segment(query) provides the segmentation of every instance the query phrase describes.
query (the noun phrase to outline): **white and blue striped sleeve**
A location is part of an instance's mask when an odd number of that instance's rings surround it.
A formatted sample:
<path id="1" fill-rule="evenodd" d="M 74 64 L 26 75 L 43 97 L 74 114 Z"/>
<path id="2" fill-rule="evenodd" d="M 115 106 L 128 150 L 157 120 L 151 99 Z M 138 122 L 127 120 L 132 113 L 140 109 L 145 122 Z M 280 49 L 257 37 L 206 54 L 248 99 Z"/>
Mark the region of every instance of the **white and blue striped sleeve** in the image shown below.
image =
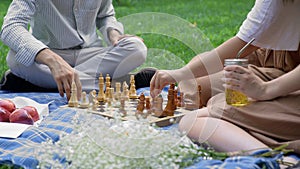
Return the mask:
<path id="1" fill-rule="evenodd" d="M 7 45 L 14 51 L 16 52 L 16 60 L 25 66 L 29 66 L 34 63 L 35 57 L 39 51 L 48 47 L 40 41 L 35 38 L 28 30 L 29 21 L 30 21 L 35 12 L 35 5 L 34 0 L 13 0 L 4 19 L 1 32 L 0 31 L 0 36 L 3 42 Z"/>
<path id="2" fill-rule="evenodd" d="M 116 30 L 120 32 L 120 34 L 124 34 L 124 29 L 122 23 L 118 22 L 116 18 L 115 17 L 115 12 L 111 1 L 110 0 L 108 1 L 103 1 L 101 2 L 106 4 L 101 4 L 101 6 L 99 12 L 97 16 L 96 24 L 103 36 L 105 41 L 109 44 L 110 44 L 110 41 L 108 37 L 108 29 L 111 28 Z"/>

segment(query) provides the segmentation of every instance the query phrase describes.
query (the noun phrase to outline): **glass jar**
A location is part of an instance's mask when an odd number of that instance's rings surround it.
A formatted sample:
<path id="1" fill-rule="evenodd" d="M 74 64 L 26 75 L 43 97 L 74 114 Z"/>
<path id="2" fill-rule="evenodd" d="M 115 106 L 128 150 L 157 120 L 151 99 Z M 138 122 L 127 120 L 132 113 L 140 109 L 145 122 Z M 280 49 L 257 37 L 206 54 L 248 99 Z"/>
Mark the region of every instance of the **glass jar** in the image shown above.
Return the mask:
<path id="1" fill-rule="evenodd" d="M 225 93 L 226 101 L 228 105 L 237 106 L 244 106 L 248 104 L 248 98 L 244 93 L 230 89 L 225 89 Z M 224 65 L 225 67 L 231 65 L 238 65 L 247 68 L 248 64 L 248 59 L 241 59 L 237 58 L 239 59 L 225 59 Z"/>

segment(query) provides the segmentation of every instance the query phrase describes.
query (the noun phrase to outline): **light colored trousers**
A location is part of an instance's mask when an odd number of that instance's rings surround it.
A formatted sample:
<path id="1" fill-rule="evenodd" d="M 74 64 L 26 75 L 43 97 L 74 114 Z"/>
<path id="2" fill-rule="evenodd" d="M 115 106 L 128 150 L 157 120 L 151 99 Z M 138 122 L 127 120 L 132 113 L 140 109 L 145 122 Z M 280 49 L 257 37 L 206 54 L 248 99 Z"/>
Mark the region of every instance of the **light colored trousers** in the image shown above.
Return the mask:
<path id="1" fill-rule="evenodd" d="M 147 53 L 147 49 L 143 42 L 136 37 L 127 37 L 120 40 L 116 46 L 102 47 L 95 47 L 72 50 L 60 50 L 50 49 L 60 56 L 75 69 L 79 75 L 80 80 L 82 84 L 83 91 L 90 91 L 94 89 L 98 89 L 98 78 L 101 72 L 105 77 L 108 73 L 112 79 L 119 78 L 127 74 L 145 62 Z M 15 52 L 11 50 L 8 54 L 7 58 L 7 62 L 10 69 L 12 73 L 38 86 L 46 88 L 56 88 L 57 86 L 51 73 L 49 67 L 43 64 L 35 63 L 31 66 L 27 67 L 21 64 L 15 60 Z"/>

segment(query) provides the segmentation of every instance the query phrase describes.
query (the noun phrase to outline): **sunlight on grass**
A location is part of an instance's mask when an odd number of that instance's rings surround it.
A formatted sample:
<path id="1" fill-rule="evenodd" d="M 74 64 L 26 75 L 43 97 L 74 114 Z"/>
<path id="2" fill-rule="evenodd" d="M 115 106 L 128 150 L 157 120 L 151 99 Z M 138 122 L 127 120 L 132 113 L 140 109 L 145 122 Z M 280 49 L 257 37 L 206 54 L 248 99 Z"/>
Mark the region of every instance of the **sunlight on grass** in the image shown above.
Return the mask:
<path id="1" fill-rule="evenodd" d="M 145 43 L 148 47 L 148 54 L 146 62 L 141 67 L 155 67 L 161 69 L 173 69 L 182 67 L 186 63 L 196 54 L 197 54 L 213 49 L 213 47 L 209 40 L 203 33 L 201 30 L 191 23 L 177 16 L 164 13 L 152 12 L 146 12 L 142 13 L 138 13 L 126 16 L 118 19 L 121 21 L 126 29 L 126 33 L 139 35 L 141 36 L 145 34 L 149 36 L 156 35 L 157 37 L 156 41 L 146 39 Z M 181 66 L 177 67 L 173 66 L 181 63 L 182 60 Z M 182 53 L 179 51 L 187 51 L 190 53 Z M 152 50 L 157 50 L 153 53 Z"/>
<path id="2" fill-rule="evenodd" d="M 175 30 L 168 35 L 164 34 L 159 34 L 152 32 L 148 33 L 142 32 L 138 32 L 136 25 L 132 25 L 125 22 L 125 32 L 139 35 L 144 39 L 145 43 L 149 49 L 156 49 L 148 53 L 151 59 L 159 55 L 167 57 L 167 55 L 179 57 L 178 65 L 181 65 L 182 60 L 185 64 L 196 54 L 217 46 L 226 40 L 235 35 L 239 27 L 254 3 L 254 0 L 233 0 L 229 1 L 217 0 L 212 1 L 208 0 L 163 0 L 116 0 L 112 2 L 115 4 L 116 17 L 121 20 L 125 18 L 129 15 L 147 12 L 154 12 L 163 13 L 175 16 L 185 21 L 190 24 L 190 26 L 200 30 L 211 43 L 211 46 L 207 48 L 207 45 L 200 45 L 198 37 L 194 37 L 189 32 L 183 31 L 172 24 L 172 20 L 166 20 L 161 23 L 169 23 L 169 26 L 163 26 L 167 29 L 164 32 L 174 29 Z M 8 69 L 5 59 L 8 49 L 0 40 L 0 64 L 0 77 Z M 1 0 L 0 7 L 0 23 L 2 26 L 3 18 L 11 1 L 12 0 Z M 194 42 L 194 44 L 186 43 L 185 36 L 189 41 Z M 147 60 L 145 64 L 151 65 Z M 150 23 L 144 22 L 144 26 Z M 180 32 L 186 33 L 181 36 Z M 181 37 L 178 38 L 176 33 Z M 161 32 L 162 27 L 159 27 Z M 176 65 L 178 63 L 171 63 Z"/>

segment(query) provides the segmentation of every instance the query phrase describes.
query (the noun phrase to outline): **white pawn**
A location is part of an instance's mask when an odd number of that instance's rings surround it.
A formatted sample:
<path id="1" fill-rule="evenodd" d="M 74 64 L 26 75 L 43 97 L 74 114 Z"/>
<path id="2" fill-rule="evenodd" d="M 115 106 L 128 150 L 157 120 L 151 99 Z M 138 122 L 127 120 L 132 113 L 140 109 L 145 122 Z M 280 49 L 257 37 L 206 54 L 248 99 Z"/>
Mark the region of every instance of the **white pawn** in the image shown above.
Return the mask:
<path id="1" fill-rule="evenodd" d="M 120 82 L 116 82 L 115 84 L 116 88 L 115 95 L 114 93 L 114 98 L 115 100 L 119 100 L 121 96 L 121 83 Z"/>
<path id="2" fill-rule="evenodd" d="M 89 107 L 89 103 L 86 98 L 86 92 L 82 92 L 82 96 L 81 94 L 82 99 L 80 104 L 79 107 L 82 108 L 88 108 Z"/>

